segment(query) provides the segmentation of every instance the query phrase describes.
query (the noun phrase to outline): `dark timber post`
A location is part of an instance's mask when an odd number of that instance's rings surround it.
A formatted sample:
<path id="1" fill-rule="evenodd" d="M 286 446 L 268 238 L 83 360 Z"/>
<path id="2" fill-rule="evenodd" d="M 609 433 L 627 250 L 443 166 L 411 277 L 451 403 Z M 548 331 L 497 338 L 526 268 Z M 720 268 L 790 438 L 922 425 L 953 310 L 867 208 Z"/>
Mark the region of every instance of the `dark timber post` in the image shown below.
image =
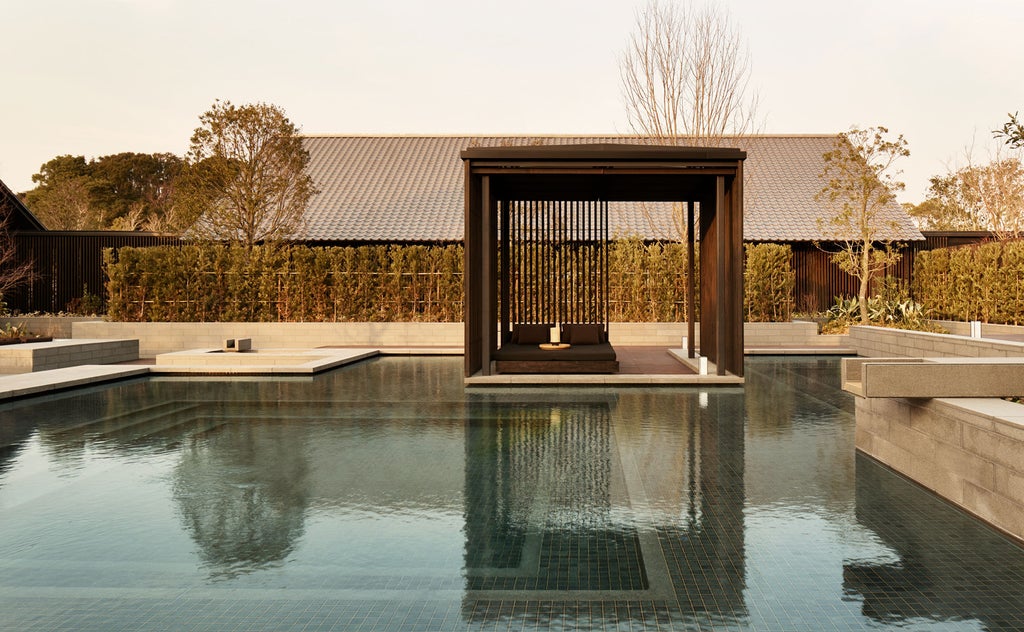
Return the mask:
<path id="1" fill-rule="evenodd" d="M 728 325 L 728 319 L 731 309 L 726 279 L 727 263 L 727 249 L 731 244 L 727 233 L 729 225 L 728 219 L 729 207 L 726 203 L 725 188 L 725 176 L 717 176 L 715 184 L 715 214 L 714 223 L 716 227 L 715 234 L 715 266 L 717 271 L 716 298 L 717 309 L 715 315 L 715 346 L 716 354 L 715 359 L 718 375 L 724 375 L 726 371 L 725 352 L 728 345 L 727 337 L 731 329 Z"/>
<path id="2" fill-rule="evenodd" d="M 470 162 L 465 164 L 465 180 L 464 191 L 466 211 L 465 218 L 463 277 L 464 281 L 464 303 L 463 307 L 465 336 L 464 345 L 464 360 L 466 375 L 473 375 L 482 369 L 480 362 L 482 342 L 480 335 L 482 323 L 478 311 L 481 304 L 481 280 L 479 274 L 483 248 L 482 237 L 479 232 L 482 212 L 479 179 L 472 176 Z"/>
<path id="3" fill-rule="evenodd" d="M 695 267 L 694 210 L 694 201 L 686 201 L 686 218 L 687 226 L 686 230 L 687 248 L 687 333 L 687 358 L 695 358 L 695 323 L 696 317 L 694 276 L 695 272 Z"/>
<path id="4" fill-rule="evenodd" d="M 744 368 L 744 264 L 743 223 L 743 161 L 738 161 L 736 165 L 736 175 L 728 179 L 729 183 L 727 199 L 729 226 L 727 233 L 730 244 L 730 263 L 726 278 L 730 280 L 728 287 L 731 297 L 731 307 L 729 319 L 729 347 L 726 365 L 729 371 L 735 375 L 742 377 Z"/>
<path id="5" fill-rule="evenodd" d="M 483 211 L 481 218 L 481 233 L 484 245 L 481 263 L 481 277 L 482 283 L 480 299 L 481 321 L 483 325 L 481 355 L 481 370 L 484 375 L 490 375 L 491 352 L 496 346 L 497 327 L 495 321 L 497 315 L 496 276 L 497 242 L 496 225 L 496 201 L 492 195 L 490 177 L 485 175 L 482 179 L 481 194 L 481 204 Z"/>

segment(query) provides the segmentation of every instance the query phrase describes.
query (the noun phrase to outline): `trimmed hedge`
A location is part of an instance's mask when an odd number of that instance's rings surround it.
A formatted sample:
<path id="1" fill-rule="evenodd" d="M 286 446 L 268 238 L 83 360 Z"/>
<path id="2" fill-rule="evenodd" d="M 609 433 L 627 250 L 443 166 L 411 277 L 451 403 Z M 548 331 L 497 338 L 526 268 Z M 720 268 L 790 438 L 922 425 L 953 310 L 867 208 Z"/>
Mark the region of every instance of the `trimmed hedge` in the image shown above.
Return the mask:
<path id="1" fill-rule="evenodd" d="M 1011 241 L 941 249 L 919 253 L 914 261 L 913 294 L 915 299 L 927 306 L 929 315 L 934 318 L 965 321 L 978 320 L 989 323 L 1024 324 L 1024 242 Z"/>
<path id="2" fill-rule="evenodd" d="M 241 321 L 324 322 L 358 321 L 363 322 L 408 321 L 461 322 L 463 250 L 461 246 L 403 246 L 311 247 L 300 245 L 252 248 L 199 244 L 122 249 L 105 252 L 109 318 L 114 321 L 236 322 Z M 686 245 L 674 243 L 647 244 L 635 239 L 614 241 L 609 248 L 609 308 L 612 322 L 683 322 L 686 318 Z M 748 247 L 748 260 L 757 263 L 757 270 L 747 272 L 747 283 L 769 292 L 768 298 L 756 298 L 757 307 L 746 311 L 763 319 L 788 318 L 793 302 L 792 282 L 778 270 L 791 269 L 789 247 L 768 244 Z"/>
<path id="3" fill-rule="evenodd" d="M 609 302 L 610 320 L 614 322 L 686 322 L 687 250 L 686 244 L 672 243 L 658 243 L 646 244 L 638 239 L 625 239 L 613 242 L 609 250 Z M 695 286 L 696 308 L 699 312 L 700 286 L 698 275 Z M 699 260 L 695 263 L 699 271 Z"/>
<path id="4" fill-rule="evenodd" d="M 192 244 L 178 247 L 123 248 L 105 253 L 105 266 L 108 278 L 108 317 L 113 321 L 248 322 L 420 321 L 455 322 L 462 319 L 462 250 L 461 246 L 429 247 L 423 246 L 336 248 L 294 246 L 244 248 L 205 244 Z"/>
<path id="5" fill-rule="evenodd" d="M 745 320 L 749 322 L 786 322 L 791 320 L 794 302 L 795 274 L 792 264 L 793 255 L 791 247 L 787 245 L 765 243 L 763 244 L 746 244 L 745 249 L 744 294 Z"/>

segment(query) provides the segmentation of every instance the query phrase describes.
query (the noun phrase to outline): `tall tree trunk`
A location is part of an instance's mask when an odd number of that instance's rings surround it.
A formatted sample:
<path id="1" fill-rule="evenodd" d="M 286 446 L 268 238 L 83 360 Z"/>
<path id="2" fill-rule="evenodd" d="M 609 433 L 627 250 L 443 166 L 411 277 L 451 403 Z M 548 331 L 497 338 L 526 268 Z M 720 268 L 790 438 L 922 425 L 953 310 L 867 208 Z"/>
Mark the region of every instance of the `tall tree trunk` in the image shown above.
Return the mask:
<path id="1" fill-rule="evenodd" d="M 861 324 L 866 325 L 870 324 L 869 314 L 867 301 L 870 277 L 870 243 L 867 243 L 862 246 L 861 259 L 861 269 L 859 295 L 860 307 Z"/>

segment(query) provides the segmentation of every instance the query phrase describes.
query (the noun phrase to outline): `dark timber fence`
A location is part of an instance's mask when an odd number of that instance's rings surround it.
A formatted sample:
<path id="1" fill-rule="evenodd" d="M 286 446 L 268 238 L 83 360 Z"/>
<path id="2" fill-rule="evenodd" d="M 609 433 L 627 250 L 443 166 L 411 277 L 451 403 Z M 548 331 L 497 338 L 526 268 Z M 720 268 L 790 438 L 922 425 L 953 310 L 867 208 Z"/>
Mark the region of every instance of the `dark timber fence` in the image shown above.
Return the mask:
<path id="1" fill-rule="evenodd" d="M 857 296 L 859 292 L 859 280 L 844 272 L 830 260 L 831 253 L 818 248 L 814 244 L 805 242 L 791 243 L 793 254 L 793 266 L 796 278 L 794 293 L 794 302 L 798 312 L 815 312 L 827 310 L 834 304 L 836 296 Z M 902 249 L 903 255 L 898 262 L 887 270 L 887 274 L 909 281 L 912 272 L 915 249 L 911 247 Z"/>
<path id="2" fill-rule="evenodd" d="M 136 247 L 179 244 L 179 238 L 140 232 L 41 232 L 16 232 L 13 236 L 19 256 L 34 261 L 37 278 L 32 283 L 11 291 L 3 298 L 9 309 L 25 312 L 35 311 L 54 312 L 65 310 L 69 302 L 82 296 L 84 290 L 106 300 L 106 279 L 103 269 L 103 250 L 107 248 Z M 816 311 L 828 309 L 838 295 L 855 296 L 859 290 L 856 279 L 838 269 L 829 259 L 829 254 L 807 242 L 790 242 L 793 252 L 793 265 L 796 275 L 794 298 L 797 311 Z M 912 243 L 903 250 L 904 255 L 889 274 L 910 281 L 916 252 L 983 242 L 993 238 L 990 233 L 982 231 L 959 232 L 945 231 L 925 231 L 925 241 Z M 350 242 L 319 242 L 311 245 L 360 245 Z"/>
<path id="3" fill-rule="evenodd" d="M 790 244 L 793 251 L 793 265 L 796 275 L 794 298 L 797 312 L 815 312 L 829 309 L 834 304 L 836 296 L 856 296 L 859 292 L 859 281 L 838 268 L 830 259 L 830 253 L 826 251 L 829 244 L 823 244 L 821 249 L 809 242 L 795 242 Z M 910 242 L 901 250 L 902 256 L 898 262 L 887 270 L 887 274 L 909 282 L 912 277 L 916 254 L 920 252 L 980 243 L 994 239 L 989 231 L 923 231 L 924 241 Z"/>
<path id="4" fill-rule="evenodd" d="M 103 268 L 103 250 L 109 248 L 116 249 L 127 246 L 138 247 L 179 244 L 180 238 L 140 232 L 47 232 L 18 232 L 13 235 L 14 245 L 20 257 L 34 262 L 35 277 L 31 282 L 9 292 L 3 297 L 9 309 L 24 312 L 38 311 L 47 312 L 59 312 L 65 310 L 70 301 L 82 297 L 84 292 L 106 299 L 106 278 Z"/>

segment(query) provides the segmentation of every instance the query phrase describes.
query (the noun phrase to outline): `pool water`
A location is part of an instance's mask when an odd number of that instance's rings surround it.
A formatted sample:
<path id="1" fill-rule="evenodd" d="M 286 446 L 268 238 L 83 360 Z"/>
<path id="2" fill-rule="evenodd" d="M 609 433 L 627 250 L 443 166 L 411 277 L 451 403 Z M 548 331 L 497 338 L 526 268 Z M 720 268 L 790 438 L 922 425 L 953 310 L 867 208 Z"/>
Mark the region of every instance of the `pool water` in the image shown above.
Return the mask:
<path id="1" fill-rule="evenodd" d="M 308 379 L 153 379 L 119 383 L 0 406 L 0 630 L 493 630 L 578 629 L 651 630 L 1024 630 L 1024 549 L 853 450 L 853 399 L 838 389 L 839 361 L 813 358 L 748 358 L 746 388 L 462 389 L 461 358 L 381 358 Z"/>

